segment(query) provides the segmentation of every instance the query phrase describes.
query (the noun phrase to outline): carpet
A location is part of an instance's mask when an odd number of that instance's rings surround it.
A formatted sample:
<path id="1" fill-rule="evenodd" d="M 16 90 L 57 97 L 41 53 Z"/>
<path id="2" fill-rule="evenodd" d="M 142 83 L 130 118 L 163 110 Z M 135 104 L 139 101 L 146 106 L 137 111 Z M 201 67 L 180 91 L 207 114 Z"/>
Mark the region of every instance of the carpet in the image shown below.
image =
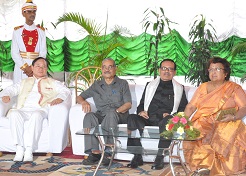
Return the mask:
<path id="1" fill-rule="evenodd" d="M 0 175 L 7 176 L 68 176 L 92 176 L 97 166 L 86 166 L 82 165 L 83 156 L 73 155 L 70 147 L 68 147 L 60 154 L 54 154 L 54 156 L 45 156 L 45 154 L 34 154 L 34 161 L 26 163 L 22 162 L 13 162 L 14 153 L 3 153 L 3 155 L 0 159 Z M 151 176 L 172 176 L 170 168 L 168 164 L 165 165 L 164 169 L 160 170 L 152 170 L 151 167 L 152 163 L 144 163 L 144 165 L 138 168 L 134 169 L 125 166 L 130 162 L 115 160 L 114 161 L 110 170 L 107 170 L 107 167 L 101 166 L 96 176 Z M 186 175 L 183 169 L 180 164 L 174 164 L 175 175 L 182 176 Z M 246 173 L 242 174 L 239 176 L 246 176 Z"/>
<path id="2" fill-rule="evenodd" d="M 13 162 L 14 153 L 4 153 L 2 157 L 0 157 L 0 175 L 9 176 L 19 175 L 20 176 L 69 176 L 92 176 L 97 166 L 86 166 L 82 165 L 82 156 L 78 156 L 67 154 L 63 154 L 59 155 L 51 156 L 40 156 L 40 154 L 34 154 L 34 161 L 26 163 L 22 162 Z M 129 163 L 127 162 L 115 160 L 112 165 L 111 169 L 109 171 L 106 166 L 101 166 L 97 174 L 99 176 L 133 176 L 142 175 L 140 176 L 158 175 L 162 176 L 167 175 L 171 176 L 170 169 L 156 170 L 151 170 L 152 163 L 146 163 L 142 166 L 138 168 L 134 169 L 125 166 Z"/>

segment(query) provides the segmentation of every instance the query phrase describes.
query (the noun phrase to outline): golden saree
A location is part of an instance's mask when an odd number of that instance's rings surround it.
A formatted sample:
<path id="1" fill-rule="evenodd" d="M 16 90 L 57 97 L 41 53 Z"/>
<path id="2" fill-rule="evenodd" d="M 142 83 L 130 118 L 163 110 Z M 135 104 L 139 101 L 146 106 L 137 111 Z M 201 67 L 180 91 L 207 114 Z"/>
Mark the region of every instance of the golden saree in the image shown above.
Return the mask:
<path id="1" fill-rule="evenodd" d="M 246 161 L 246 125 L 240 120 L 228 122 L 220 122 L 215 120 L 217 113 L 223 109 L 234 108 L 238 109 L 242 107 L 246 107 L 246 95 L 241 86 L 228 80 L 227 82 L 222 85 L 218 88 L 207 94 L 207 83 L 203 83 L 196 91 L 190 103 L 198 109 L 192 118 L 194 126 L 200 130 L 202 135 L 204 136 L 201 141 L 191 142 L 184 142 L 183 146 L 185 159 L 188 165 L 192 171 L 201 168 L 206 168 L 210 170 L 210 175 L 228 175 L 240 173 L 245 171 Z"/>

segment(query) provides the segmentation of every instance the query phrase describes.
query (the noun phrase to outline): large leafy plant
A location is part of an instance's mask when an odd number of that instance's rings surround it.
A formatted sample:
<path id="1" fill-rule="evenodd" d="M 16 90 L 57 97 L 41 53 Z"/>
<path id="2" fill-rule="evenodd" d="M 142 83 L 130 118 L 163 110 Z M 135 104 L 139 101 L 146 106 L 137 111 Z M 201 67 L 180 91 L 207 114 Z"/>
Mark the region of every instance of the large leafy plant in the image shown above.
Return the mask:
<path id="1" fill-rule="evenodd" d="M 110 37 L 112 38 L 108 39 L 106 34 L 107 26 L 107 19 L 105 27 L 102 27 L 102 25 L 97 23 L 93 20 L 86 18 L 81 14 L 80 13 L 76 13 L 70 12 L 72 13 L 66 13 L 61 16 L 54 25 L 55 27 L 61 23 L 66 22 L 72 22 L 77 24 L 81 26 L 88 34 L 88 50 L 89 58 L 88 62 L 81 63 L 82 67 L 82 68 L 90 66 L 101 66 L 101 64 L 102 60 L 108 57 L 110 53 L 117 49 L 117 47 L 123 47 L 123 44 L 119 42 L 119 38 L 122 34 L 122 33 L 131 35 L 129 31 L 125 28 L 123 28 L 119 26 L 115 26 L 114 30 Z M 122 58 L 118 60 L 118 62 L 119 66 L 117 70 L 118 74 L 131 63 L 131 59 L 130 58 L 122 57 Z M 73 72 L 75 73 L 70 74 L 70 78 L 69 80 L 70 82 L 74 78 L 77 73 L 78 72 Z"/>
<path id="2" fill-rule="evenodd" d="M 107 57 L 112 51 L 118 47 L 122 47 L 124 45 L 117 40 L 117 39 L 120 35 L 122 33 L 123 29 L 118 26 L 116 26 L 114 31 L 113 32 L 112 39 L 110 40 L 106 40 L 106 36 L 107 22 L 105 27 L 102 27 L 101 24 L 97 24 L 95 21 L 88 18 L 85 18 L 82 14 L 76 13 L 70 12 L 72 13 L 66 13 L 62 15 L 64 16 L 59 17 L 58 21 L 54 24 L 56 28 L 56 26 L 63 22 L 72 22 L 77 24 L 81 26 L 88 34 L 88 41 L 89 39 L 88 46 L 88 52 L 90 56 L 89 61 L 88 63 L 83 63 L 84 65 L 89 66 L 100 66 L 101 63 L 103 59 Z M 124 32 L 130 32 L 128 31 L 124 29 Z"/>
<path id="3" fill-rule="evenodd" d="M 166 16 L 162 7 L 160 7 L 158 12 L 154 11 L 150 9 L 149 8 L 145 10 L 144 15 L 145 15 L 143 21 L 143 27 L 145 30 L 145 34 L 151 26 L 154 33 L 146 40 L 149 41 L 149 49 L 147 52 L 147 62 L 146 66 L 148 71 L 150 71 L 150 75 L 154 74 L 154 78 L 156 78 L 158 74 L 159 62 L 159 60 L 165 56 L 160 54 L 159 51 L 159 45 L 161 41 L 166 29 L 171 33 L 171 29 L 169 25 L 171 23 L 175 23 L 171 21 L 170 21 L 168 17 Z M 151 18 L 155 18 L 153 22 Z"/>
<path id="4" fill-rule="evenodd" d="M 201 83 L 206 82 L 209 80 L 206 69 L 208 61 L 211 57 L 212 56 L 210 47 L 214 44 L 215 38 L 217 41 L 216 31 L 214 27 L 213 27 L 211 23 L 207 23 L 206 18 L 202 15 L 197 15 L 194 20 L 194 22 L 189 32 L 189 39 L 191 40 L 191 44 L 190 49 L 188 60 L 190 66 L 190 70 L 186 73 L 185 78 L 194 85 L 199 86 Z"/>

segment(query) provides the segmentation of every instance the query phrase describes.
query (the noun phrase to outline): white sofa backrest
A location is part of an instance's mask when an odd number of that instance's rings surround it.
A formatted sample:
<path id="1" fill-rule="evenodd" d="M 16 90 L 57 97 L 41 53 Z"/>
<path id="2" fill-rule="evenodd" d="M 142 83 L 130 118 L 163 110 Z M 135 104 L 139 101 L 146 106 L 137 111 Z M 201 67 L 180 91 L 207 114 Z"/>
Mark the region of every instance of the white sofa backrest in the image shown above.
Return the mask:
<path id="1" fill-rule="evenodd" d="M 130 114 L 132 114 L 136 113 L 137 107 L 138 106 L 142 96 L 145 86 L 145 85 L 129 84 L 130 92 L 131 92 L 132 102 L 132 107 L 129 111 Z"/>
<path id="2" fill-rule="evenodd" d="M 132 107 L 129 112 L 130 114 L 135 113 L 136 113 L 137 106 L 139 105 L 141 99 L 145 86 L 145 85 L 129 84 L 129 86 L 132 98 Z M 186 95 L 188 101 L 190 101 L 193 95 L 197 88 L 198 87 L 184 86 Z"/>

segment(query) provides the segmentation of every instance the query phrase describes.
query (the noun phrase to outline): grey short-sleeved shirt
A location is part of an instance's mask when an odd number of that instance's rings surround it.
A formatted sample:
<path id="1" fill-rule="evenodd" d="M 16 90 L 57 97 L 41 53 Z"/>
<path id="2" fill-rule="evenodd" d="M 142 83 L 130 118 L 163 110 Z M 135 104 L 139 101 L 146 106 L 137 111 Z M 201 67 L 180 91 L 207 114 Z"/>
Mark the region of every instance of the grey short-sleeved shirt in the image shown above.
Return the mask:
<path id="1" fill-rule="evenodd" d="M 86 90 L 79 95 L 85 99 L 92 97 L 93 97 L 97 110 L 103 112 L 107 111 L 111 109 L 116 109 L 124 104 L 128 102 L 132 103 L 132 101 L 128 83 L 127 81 L 119 78 L 116 75 L 112 83 L 108 85 L 105 81 L 104 79 L 96 81 Z"/>

